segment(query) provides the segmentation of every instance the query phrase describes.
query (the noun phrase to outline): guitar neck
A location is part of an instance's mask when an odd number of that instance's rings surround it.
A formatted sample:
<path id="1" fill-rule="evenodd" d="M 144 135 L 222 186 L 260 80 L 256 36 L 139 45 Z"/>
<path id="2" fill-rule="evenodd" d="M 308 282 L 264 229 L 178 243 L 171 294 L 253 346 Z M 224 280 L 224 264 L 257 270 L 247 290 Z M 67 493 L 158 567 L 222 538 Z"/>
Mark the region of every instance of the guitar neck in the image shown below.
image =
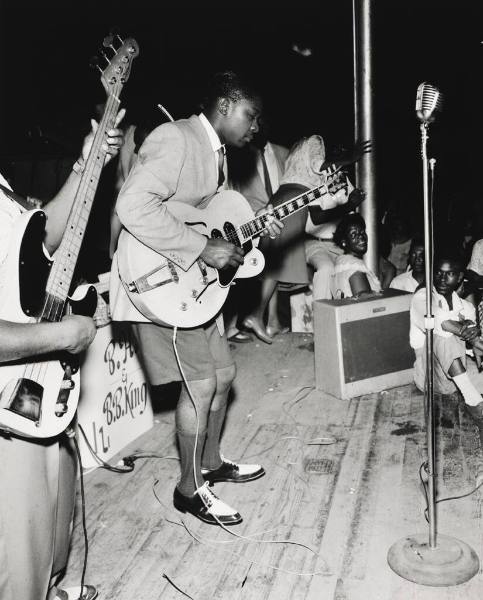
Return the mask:
<path id="1" fill-rule="evenodd" d="M 337 186 L 335 181 L 328 180 L 340 172 L 340 167 L 331 166 L 323 172 L 327 179 L 326 183 L 299 195 L 279 205 L 273 209 L 273 216 L 278 220 L 282 221 L 288 217 L 302 209 L 315 200 L 326 194 L 341 188 L 341 185 Z M 240 226 L 240 230 L 246 240 L 252 239 L 260 236 L 266 230 L 271 214 L 265 213 Z"/>
<path id="2" fill-rule="evenodd" d="M 86 162 L 67 222 L 65 232 L 56 254 L 46 287 L 46 299 L 42 319 L 57 321 L 62 317 L 64 305 L 68 295 L 78 257 L 84 237 L 89 217 L 107 152 L 103 147 L 105 139 L 105 132 L 114 127 L 116 118 L 119 108 L 119 94 L 122 86 L 120 85 L 107 98 L 105 109 L 94 137 L 93 144 Z M 52 303 L 57 307 L 52 311 Z"/>

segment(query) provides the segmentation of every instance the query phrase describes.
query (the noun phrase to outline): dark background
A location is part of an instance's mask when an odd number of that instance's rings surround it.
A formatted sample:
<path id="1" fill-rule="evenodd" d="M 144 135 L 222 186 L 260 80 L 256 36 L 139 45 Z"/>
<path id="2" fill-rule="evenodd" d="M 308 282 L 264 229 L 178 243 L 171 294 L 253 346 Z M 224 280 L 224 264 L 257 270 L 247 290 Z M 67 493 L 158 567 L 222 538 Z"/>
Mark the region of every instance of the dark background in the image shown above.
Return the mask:
<path id="1" fill-rule="evenodd" d="M 229 68 L 248 72 L 262 81 L 273 141 L 289 145 L 304 134 L 321 133 L 329 149 L 353 144 L 353 85 L 352 4 L 351 0 L 275 2 L 221 2 L 212 0 L 203 2 L 124 1 L 26 2 L 9 0 L 0 3 L 2 87 L 0 166 L 7 173 L 12 160 L 66 155 L 75 157 L 97 103 L 105 99 L 98 72 L 89 68 L 89 62 L 112 25 L 118 25 L 123 36 L 137 39 L 141 54 L 134 62 L 132 74 L 122 93 L 131 121 L 160 102 L 178 119 L 195 112 L 204 83 L 213 71 Z M 419 224 L 422 203 L 419 129 L 414 110 L 417 85 L 425 80 L 439 86 L 445 95 L 444 111 L 430 129 L 430 154 L 437 158 L 435 201 L 438 227 L 469 214 L 476 220 L 481 202 L 482 140 L 482 13 L 480 0 L 453 2 L 426 0 L 374 0 L 375 148 L 379 214 L 388 208 L 404 210 Z M 312 49 L 312 56 L 303 57 L 292 49 L 294 43 Z"/>

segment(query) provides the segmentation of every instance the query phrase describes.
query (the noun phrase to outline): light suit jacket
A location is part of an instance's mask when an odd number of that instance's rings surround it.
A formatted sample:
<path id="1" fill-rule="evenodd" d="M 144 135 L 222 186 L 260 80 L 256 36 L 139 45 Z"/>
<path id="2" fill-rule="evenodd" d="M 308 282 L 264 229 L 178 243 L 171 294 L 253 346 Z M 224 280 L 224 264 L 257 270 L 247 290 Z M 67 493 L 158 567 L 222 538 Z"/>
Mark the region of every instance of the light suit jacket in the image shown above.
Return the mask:
<path id="1" fill-rule="evenodd" d="M 121 189 L 116 206 L 116 211 L 123 227 L 144 244 L 163 255 L 184 270 L 189 269 L 202 252 L 206 244 L 206 238 L 170 214 L 169 201 L 183 202 L 202 209 L 216 192 L 218 184 L 218 175 L 212 147 L 206 132 L 197 115 L 189 118 L 161 125 L 148 136 L 139 150 L 138 159 Z M 110 299 L 112 316 L 116 320 L 147 321 L 134 307 L 127 296 L 119 279 L 116 253 L 112 262 Z"/>

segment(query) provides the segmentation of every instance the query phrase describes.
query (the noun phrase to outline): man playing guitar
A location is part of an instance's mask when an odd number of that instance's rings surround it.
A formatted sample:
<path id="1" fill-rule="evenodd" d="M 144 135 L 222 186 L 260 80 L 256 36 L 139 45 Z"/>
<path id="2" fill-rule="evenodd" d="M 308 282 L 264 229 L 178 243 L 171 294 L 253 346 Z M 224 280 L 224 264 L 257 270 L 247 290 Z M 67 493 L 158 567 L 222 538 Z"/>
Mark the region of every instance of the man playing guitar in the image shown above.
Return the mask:
<path id="1" fill-rule="evenodd" d="M 237 267 L 244 261 L 242 249 L 222 239 L 207 238 L 170 213 L 170 202 L 175 201 L 203 209 L 223 184 L 224 144 L 241 147 L 251 141 L 258 128 L 262 106 L 260 97 L 252 87 L 233 72 L 215 74 L 204 101 L 202 114 L 159 126 L 147 138 L 138 153 L 138 160 L 121 190 L 116 208 L 120 221 L 127 232 L 183 270 L 187 270 L 199 259 L 214 268 Z M 138 311 L 128 297 L 119 277 L 117 260 L 122 252 L 123 236 L 121 236 L 111 275 L 111 310 L 114 320 L 134 321 L 148 377 L 153 387 L 174 381 L 184 381 L 176 412 L 176 426 L 181 462 L 181 477 L 174 491 L 174 507 L 183 512 L 188 512 L 210 524 L 232 525 L 241 522 L 240 513 L 215 496 L 207 484 L 219 481 L 244 482 L 260 478 L 265 473 L 261 465 L 240 465 L 224 459 L 220 452 L 220 439 L 226 411 L 228 393 L 235 375 L 235 367 L 220 318 L 215 318 L 199 327 L 178 330 L 173 336 L 173 328 L 152 323 Z M 280 233 L 281 223 L 273 219 L 267 230 L 272 237 Z"/>
<path id="2" fill-rule="evenodd" d="M 66 566 L 75 498 L 77 461 L 70 440 L 66 435 L 40 440 L 17 437 L 0 430 L 0 565 L 0 599 L 5 600 L 65 600 L 69 598 L 68 592 L 56 588 L 54 584 L 57 577 Z M 94 338 L 96 331 L 94 322 L 90 317 L 70 315 L 58 322 L 18 323 L 0 320 L 0 362 L 31 358 L 52 352 L 63 351 L 76 354 L 87 348 Z M 45 248 L 51 255 L 56 250 L 62 239 L 69 214 L 77 191 L 84 162 L 88 157 L 94 138 L 93 131 L 85 138 L 81 155 L 64 185 L 54 198 L 42 208 L 47 216 L 44 244 Z M 0 175 L 0 182 L 4 191 L 0 191 L 0 295 L 10 283 L 6 275 L 5 268 L 9 242 L 22 211 L 6 181 Z M 125 111 L 120 111 L 115 129 L 107 131 L 105 143 L 109 158 L 117 154 L 122 142 L 122 132 L 116 128 Z M 83 598 L 91 600 L 97 596 L 94 586 L 85 586 Z"/>

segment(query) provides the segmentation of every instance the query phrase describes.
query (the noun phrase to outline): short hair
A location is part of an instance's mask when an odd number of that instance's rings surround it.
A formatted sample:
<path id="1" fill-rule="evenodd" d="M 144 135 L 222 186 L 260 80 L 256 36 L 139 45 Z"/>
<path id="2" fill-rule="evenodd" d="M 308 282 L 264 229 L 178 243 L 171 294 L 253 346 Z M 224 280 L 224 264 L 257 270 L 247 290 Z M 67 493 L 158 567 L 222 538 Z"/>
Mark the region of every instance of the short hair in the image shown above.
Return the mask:
<path id="1" fill-rule="evenodd" d="M 442 249 L 436 253 L 433 261 L 435 265 L 441 262 L 449 262 L 455 265 L 459 272 L 464 272 L 466 268 L 466 264 L 463 257 L 459 251 L 454 249 L 450 249 L 446 250 Z"/>
<path id="2" fill-rule="evenodd" d="M 365 230 L 366 226 L 364 219 L 359 213 L 349 213 L 343 217 L 337 226 L 335 232 L 334 230 L 333 239 L 334 243 L 342 249 L 342 241 L 346 239 L 347 233 L 350 226 L 357 225 L 361 225 Z"/>
<path id="3" fill-rule="evenodd" d="M 203 110 L 208 110 L 212 109 L 220 98 L 227 98 L 235 102 L 242 99 L 253 100 L 261 99 L 261 95 L 254 83 L 246 78 L 232 71 L 224 71 L 214 74 L 205 92 L 201 105 Z"/>
<path id="4" fill-rule="evenodd" d="M 420 246 L 425 247 L 425 244 L 424 237 L 420 235 L 415 235 L 412 239 L 410 246 L 410 252 L 414 250 L 415 247 Z"/>

